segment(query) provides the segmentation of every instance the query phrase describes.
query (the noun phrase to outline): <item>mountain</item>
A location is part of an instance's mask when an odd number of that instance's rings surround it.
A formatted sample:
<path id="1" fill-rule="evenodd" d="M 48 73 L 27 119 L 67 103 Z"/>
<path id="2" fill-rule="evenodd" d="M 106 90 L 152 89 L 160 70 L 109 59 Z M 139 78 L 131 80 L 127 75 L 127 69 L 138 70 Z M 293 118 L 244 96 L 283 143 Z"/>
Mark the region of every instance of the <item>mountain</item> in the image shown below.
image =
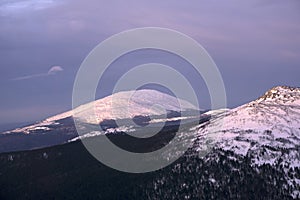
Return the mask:
<path id="1" fill-rule="evenodd" d="M 84 105 L 78 107 L 71 111 L 66 112 L 49 118 L 44 121 L 47 122 L 51 122 L 66 118 L 72 116 L 75 112 L 80 119 L 80 120 L 91 124 L 98 124 L 102 121 L 106 119 L 119 119 L 132 118 L 140 115 L 145 116 L 163 115 L 167 111 L 174 111 L 181 112 L 179 111 L 198 110 L 195 106 L 190 103 L 186 101 L 155 90 L 143 89 L 144 90 L 131 91 L 119 92 L 109 96 Z M 90 119 L 91 112 L 95 112 L 97 119 Z"/>
<path id="2" fill-rule="evenodd" d="M 147 195 L 154 199 L 166 198 L 171 199 L 300 199 L 300 88 L 279 86 L 271 89 L 258 99 L 234 109 L 210 111 L 205 114 L 210 115 L 210 120 L 190 129 L 193 133 L 187 133 L 180 139 L 186 142 L 195 141 L 193 146 L 177 163 L 172 165 L 167 169 L 158 172 L 157 177 L 151 185 L 156 191 L 147 191 Z M 169 159 L 177 153 L 167 152 L 165 159 Z"/>
<path id="3" fill-rule="evenodd" d="M 238 160 L 238 158 L 245 158 L 250 159 L 251 168 L 258 170 L 259 166 L 269 166 L 278 171 L 283 172 L 285 183 L 283 187 L 292 189 L 291 193 L 294 198 L 300 198 L 300 135 L 300 88 L 287 87 L 283 86 L 275 87 L 268 91 L 261 97 L 256 100 L 249 103 L 228 111 L 220 113 L 217 117 L 212 118 L 209 122 L 199 125 L 198 136 L 198 141 L 197 152 L 206 151 L 206 145 L 202 145 L 210 138 L 210 145 L 220 150 L 234 153 L 229 157 L 234 160 Z"/>
<path id="4" fill-rule="evenodd" d="M 200 111 L 195 106 L 188 102 L 158 91 L 145 89 L 143 90 L 119 92 L 104 98 L 82 105 L 74 109 L 54 116 L 28 126 L 4 132 L 0 136 L 0 152 L 18 151 L 23 150 L 33 149 L 60 144 L 79 139 L 73 119 L 74 112 L 83 126 L 83 128 L 101 124 L 106 127 L 104 131 L 96 132 L 95 135 L 111 133 L 118 131 L 134 131 L 147 124 L 154 126 L 158 126 L 167 121 L 172 121 L 176 124 L 180 120 L 187 121 L 199 118 Z M 119 120 L 118 123 L 125 125 L 121 127 L 115 127 L 115 120 Z M 96 112 L 96 119 L 91 118 L 91 112 Z M 189 116 L 184 118 L 180 117 L 182 113 Z M 134 123 L 129 123 L 133 119 Z M 88 136 L 92 134 L 87 132 Z M 114 123 L 107 123 L 112 121 Z"/>
<path id="5" fill-rule="evenodd" d="M 120 172 L 109 168 L 94 159 L 83 146 L 80 141 L 75 140 L 66 144 L 29 151 L 0 153 L 0 199 L 7 199 L 146 199 L 279 199 L 300 199 L 300 153 L 299 149 L 300 125 L 300 88 L 278 86 L 271 89 L 258 99 L 236 108 L 211 111 L 202 114 L 198 125 L 186 124 L 187 128 L 183 131 L 175 134 L 180 134 L 179 141 L 184 144 L 193 141 L 193 146 L 178 160 L 165 168 L 154 172 L 141 174 L 132 174 Z M 176 130 L 176 123 L 169 128 L 162 130 L 163 134 L 153 138 L 151 145 L 145 145 L 128 141 L 121 131 L 116 129 L 111 139 L 118 142 L 120 146 L 128 147 L 139 152 L 148 152 L 161 145 L 161 141 L 173 142 L 172 136 Z M 167 160 L 178 153 L 173 148 L 171 152 L 165 151 L 163 159 Z M 106 135 L 88 135 L 85 139 L 102 139 Z M 178 116 L 171 115 L 177 120 Z"/>
<path id="6" fill-rule="evenodd" d="M 213 137 L 215 143 L 218 143 L 218 146 L 223 145 L 227 150 L 231 150 L 238 154 L 245 155 L 249 152 L 262 146 L 270 146 L 277 148 L 291 149 L 297 147 L 300 141 L 300 88 L 282 87 L 275 87 L 268 91 L 261 97 L 256 100 L 226 112 L 221 112 L 217 117 L 213 118 L 206 124 L 201 125 L 198 134 Z M 241 147 L 240 150 L 236 148 Z"/>

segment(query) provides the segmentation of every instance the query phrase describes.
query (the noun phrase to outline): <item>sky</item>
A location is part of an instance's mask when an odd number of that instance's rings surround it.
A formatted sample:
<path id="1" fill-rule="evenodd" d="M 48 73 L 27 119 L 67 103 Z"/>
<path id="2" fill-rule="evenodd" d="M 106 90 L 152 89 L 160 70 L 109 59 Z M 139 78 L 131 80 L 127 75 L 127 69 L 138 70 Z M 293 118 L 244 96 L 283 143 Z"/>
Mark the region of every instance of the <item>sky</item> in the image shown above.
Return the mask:
<path id="1" fill-rule="evenodd" d="M 0 124 L 41 120 L 47 117 L 70 109 L 72 104 L 72 90 L 75 77 L 82 62 L 92 49 L 102 41 L 114 34 L 133 28 L 148 27 L 160 27 L 173 29 L 181 32 L 193 38 L 205 48 L 217 65 L 223 78 L 227 94 L 228 108 L 236 107 L 257 98 L 270 88 L 279 85 L 300 86 L 300 0 L 247 0 L 243 1 L 235 0 L 218 1 L 214 0 L 192 0 L 188 2 L 175 0 L 131 1 L 67 0 L 1 0 L 0 6 Z M 145 51 L 132 54 L 113 63 L 118 67 L 140 63 L 146 63 L 153 60 L 171 65 L 180 65 L 184 69 L 185 63 L 170 55 L 155 51 Z M 199 90 L 206 97 L 205 86 L 200 79 Z M 202 105 L 205 109 L 210 106 L 207 98 L 203 97 Z M 115 67 L 111 72 L 110 77 L 119 70 Z"/>

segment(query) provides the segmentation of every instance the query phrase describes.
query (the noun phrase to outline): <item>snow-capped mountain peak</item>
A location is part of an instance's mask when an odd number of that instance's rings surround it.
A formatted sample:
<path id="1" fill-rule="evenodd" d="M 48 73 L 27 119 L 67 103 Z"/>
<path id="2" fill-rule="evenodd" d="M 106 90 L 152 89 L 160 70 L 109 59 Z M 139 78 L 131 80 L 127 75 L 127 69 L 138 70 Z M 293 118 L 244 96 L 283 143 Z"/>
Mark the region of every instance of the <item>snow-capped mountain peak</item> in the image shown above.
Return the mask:
<path id="1" fill-rule="evenodd" d="M 283 86 L 276 86 L 278 87 L 274 87 L 268 91 L 262 96 L 255 101 L 258 102 L 262 102 L 279 103 L 283 104 L 282 103 L 286 104 L 287 103 L 293 103 L 294 101 L 298 101 L 299 104 L 300 102 L 300 88 L 295 87 Z"/>
<path id="2" fill-rule="evenodd" d="M 53 121 L 64 118 L 74 115 L 84 122 L 96 124 L 106 119 L 117 119 L 132 118 L 139 115 L 147 116 L 156 115 L 160 115 L 164 114 L 168 111 L 178 111 L 176 112 L 191 110 L 198 110 L 195 106 L 190 103 L 186 101 L 155 90 L 144 89 L 144 90 L 131 91 L 127 91 L 119 92 L 109 96 L 84 105 L 78 107 L 71 111 L 63 113 L 47 119 L 44 121 Z M 90 113 L 94 112 L 97 118 L 95 119 L 91 117 L 95 116 Z"/>
<path id="3" fill-rule="evenodd" d="M 186 111 L 198 111 L 200 110 L 187 101 L 169 95 L 155 90 L 145 89 L 143 90 L 119 92 L 101 99 L 82 105 L 72 110 L 48 118 L 33 125 L 5 132 L 6 133 L 28 133 L 40 130 L 49 130 L 49 126 L 59 124 L 59 121 L 69 118 L 75 117 L 84 123 L 97 124 L 101 123 L 103 120 L 114 119 L 121 119 L 132 118 L 136 116 L 151 116 L 164 115 L 171 111 L 179 112 Z"/>
<path id="4" fill-rule="evenodd" d="M 284 134 L 286 131 L 286 127 L 290 127 L 293 132 L 300 128 L 300 89 L 298 88 L 284 87 L 281 86 L 273 88 L 267 92 L 261 97 L 256 100 L 233 109 L 226 113 L 225 117 L 217 119 L 222 121 L 222 130 L 245 130 L 249 129 L 256 130 L 273 130 L 276 132 L 280 132 L 279 136 Z"/>
<path id="5" fill-rule="evenodd" d="M 212 144 L 215 148 L 233 152 L 236 156 L 250 157 L 254 167 L 269 164 L 272 166 L 283 166 L 286 173 L 292 168 L 300 166 L 300 88 L 296 88 L 281 86 L 277 86 L 268 91 L 261 97 L 249 103 L 223 113 L 212 119 L 204 126 L 200 125 L 198 131 L 199 142 L 198 151 L 205 151 L 205 143 L 209 137 Z M 300 187 L 300 179 L 287 176 L 287 183 L 296 182 L 296 187 Z M 295 190 L 293 194 L 295 196 L 300 195 L 299 191 Z"/>

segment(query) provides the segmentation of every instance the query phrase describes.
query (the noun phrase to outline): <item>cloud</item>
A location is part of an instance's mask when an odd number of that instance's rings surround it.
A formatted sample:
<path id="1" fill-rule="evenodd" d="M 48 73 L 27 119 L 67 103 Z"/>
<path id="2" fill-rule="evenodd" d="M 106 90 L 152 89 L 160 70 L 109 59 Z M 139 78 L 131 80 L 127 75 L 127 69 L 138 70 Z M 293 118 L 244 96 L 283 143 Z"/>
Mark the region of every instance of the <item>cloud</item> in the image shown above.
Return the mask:
<path id="1" fill-rule="evenodd" d="M 54 75 L 59 72 L 63 71 L 63 68 L 60 66 L 54 66 L 52 67 L 51 67 L 47 74 L 50 75 Z"/>
<path id="2" fill-rule="evenodd" d="M 25 11 L 40 10 L 45 9 L 57 4 L 59 2 L 52 0 L 19 0 L 15 1 L 4 1 L 1 3 L 0 4 L 0 10 L 2 14 L 3 15 L 14 14 Z"/>
<path id="3" fill-rule="evenodd" d="M 25 76 L 17 77 L 10 80 L 16 81 L 21 80 L 23 80 L 30 79 L 38 77 L 43 77 L 57 74 L 58 73 L 63 71 L 63 68 L 60 66 L 52 66 L 47 73 L 34 74 Z"/>

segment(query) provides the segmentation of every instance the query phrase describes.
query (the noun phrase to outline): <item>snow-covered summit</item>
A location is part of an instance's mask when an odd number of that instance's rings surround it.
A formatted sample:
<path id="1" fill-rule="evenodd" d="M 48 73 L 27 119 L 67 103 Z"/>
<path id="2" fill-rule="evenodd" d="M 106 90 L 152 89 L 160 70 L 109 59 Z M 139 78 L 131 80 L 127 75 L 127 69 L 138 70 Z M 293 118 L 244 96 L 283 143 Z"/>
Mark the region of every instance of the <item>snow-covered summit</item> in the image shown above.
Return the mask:
<path id="1" fill-rule="evenodd" d="M 258 102 L 262 102 L 281 103 L 293 103 L 294 101 L 298 101 L 299 104 L 300 96 L 300 88 L 296 87 L 282 86 L 276 86 L 278 87 L 274 87 L 268 91 L 262 96 L 255 101 Z"/>
<path id="2" fill-rule="evenodd" d="M 80 121 L 93 124 L 98 124 L 104 120 L 109 119 L 123 119 L 132 118 L 136 116 L 143 116 L 164 115 L 171 111 L 181 112 L 182 111 L 199 111 L 196 107 L 189 102 L 155 90 L 143 89 L 145 90 L 129 91 L 119 92 L 101 99 L 80 106 L 74 109 L 48 118 L 42 121 L 27 127 L 20 128 L 10 131 L 4 133 L 14 133 L 16 132 L 29 133 L 33 131 L 44 129 L 44 130 L 49 129 L 48 127 L 59 123 L 59 121 L 64 119 L 74 117 L 79 118 Z"/>
<path id="3" fill-rule="evenodd" d="M 267 129 L 276 131 L 281 133 L 281 135 L 286 132 L 285 127 L 299 128 L 297 127 L 300 126 L 300 119 L 299 115 L 300 109 L 300 88 L 295 88 L 282 86 L 278 86 L 273 88 L 265 93 L 266 94 L 254 101 L 231 110 L 226 118 L 224 118 L 223 125 L 223 129 L 225 128 L 229 129 L 234 127 L 242 129 L 263 129 Z"/>
<path id="4" fill-rule="evenodd" d="M 291 168 L 300 167 L 300 89 L 290 87 L 281 86 L 275 87 L 268 91 L 260 98 L 251 102 L 223 113 L 212 119 L 205 125 L 200 125 L 198 131 L 199 142 L 198 151 L 205 151 L 205 142 L 210 141 L 213 147 L 227 151 L 231 151 L 240 156 L 251 156 L 252 160 L 253 166 L 268 164 L 276 166 L 281 165 L 284 167 L 286 172 Z M 287 177 L 288 181 L 295 181 L 300 187 L 300 179 Z M 295 189 L 295 195 L 300 195 Z"/>
<path id="5" fill-rule="evenodd" d="M 195 106 L 188 102 L 158 91 L 154 90 L 144 89 L 145 90 L 129 91 L 119 92 L 109 96 L 84 105 L 78 107 L 71 111 L 66 112 L 47 119 L 44 121 L 53 121 L 68 117 L 74 115 L 80 119 L 85 122 L 98 124 L 100 122 L 106 119 L 119 119 L 132 118 L 139 115 L 149 116 L 154 115 L 161 115 L 166 114 L 167 111 L 178 111 L 198 110 Z M 94 112 L 96 116 L 96 119 L 93 118 L 92 112 Z"/>
<path id="6" fill-rule="evenodd" d="M 199 130 L 204 135 L 211 133 L 218 138 L 219 141 L 229 141 L 233 142 L 237 136 L 239 139 L 244 138 L 243 140 L 248 141 L 248 145 L 250 145 L 250 141 L 255 141 L 260 144 L 265 144 L 267 143 L 273 146 L 283 146 L 300 145 L 300 89 L 280 86 L 273 88 L 267 92 L 263 96 L 256 100 L 226 112 L 216 118 L 212 118 L 207 126 Z M 245 154 L 250 147 L 250 146 L 247 148 L 243 148 Z M 287 140 L 289 142 L 281 142 Z"/>

